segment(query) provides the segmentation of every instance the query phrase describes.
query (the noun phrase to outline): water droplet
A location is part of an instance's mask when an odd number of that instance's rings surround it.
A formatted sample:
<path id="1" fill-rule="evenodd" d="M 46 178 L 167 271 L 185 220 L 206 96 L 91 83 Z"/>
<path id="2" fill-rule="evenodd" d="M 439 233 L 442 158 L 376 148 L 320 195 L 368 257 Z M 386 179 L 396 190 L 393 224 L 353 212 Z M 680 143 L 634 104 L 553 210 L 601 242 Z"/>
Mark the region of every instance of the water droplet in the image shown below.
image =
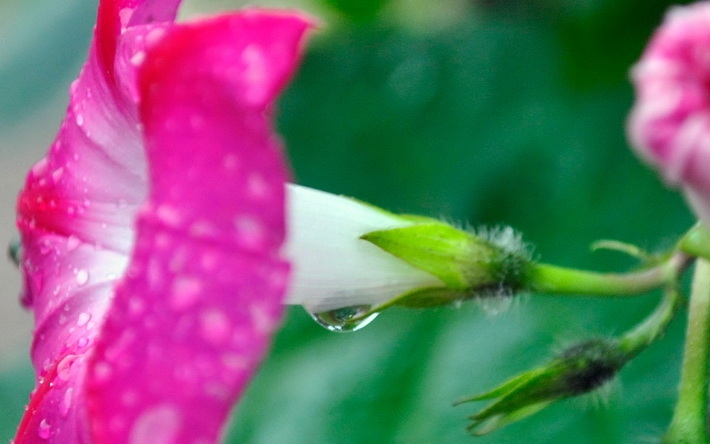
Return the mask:
<path id="1" fill-rule="evenodd" d="M 145 303 L 141 298 L 133 296 L 128 301 L 128 310 L 131 315 L 141 315 L 145 310 Z"/>
<path id="2" fill-rule="evenodd" d="M 56 184 L 59 180 L 60 180 L 64 173 L 64 168 L 62 167 L 60 167 L 56 169 L 51 173 L 52 178 Z"/>
<path id="3" fill-rule="evenodd" d="M 150 30 L 146 35 L 145 40 L 148 45 L 152 45 L 154 44 L 162 38 L 165 33 L 165 29 L 161 28 L 157 28 Z"/>
<path id="4" fill-rule="evenodd" d="M 53 250 L 52 246 L 48 240 L 44 240 L 40 243 L 39 247 L 39 251 L 41 255 L 46 255 L 53 251 Z"/>
<path id="5" fill-rule="evenodd" d="M 155 211 L 155 215 L 159 221 L 164 223 L 169 226 L 179 226 L 182 221 L 182 217 L 178 209 L 169 205 L 162 205 L 157 207 Z"/>
<path id="6" fill-rule="evenodd" d="M 224 353 L 221 358 L 221 363 L 226 367 L 231 370 L 235 371 L 239 370 L 240 371 L 249 368 L 250 362 L 248 358 L 240 354 L 236 353 Z"/>
<path id="7" fill-rule="evenodd" d="M 49 423 L 48 423 L 46 419 L 43 419 L 40 423 L 38 427 L 38 436 L 42 439 L 49 439 L 51 435 L 51 427 Z"/>
<path id="8" fill-rule="evenodd" d="M 363 318 L 359 318 L 370 311 L 371 306 L 367 305 L 356 305 L 323 312 L 311 313 L 312 318 L 320 325 L 332 332 L 349 332 L 359 330 L 365 327 L 377 317 L 378 313 L 373 313 Z"/>
<path id="9" fill-rule="evenodd" d="M 59 409 L 62 416 L 65 417 L 67 416 L 71 408 L 73 396 L 73 388 L 71 387 L 66 390 L 64 395 L 63 402 L 59 404 Z"/>
<path id="10" fill-rule="evenodd" d="M 207 341 L 214 344 L 219 344 L 228 338 L 231 331 L 231 327 L 229 319 L 221 310 L 215 309 L 207 309 L 202 311 L 199 318 L 202 337 Z"/>
<path id="11" fill-rule="evenodd" d="M 249 175 L 247 182 L 248 191 L 250 195 L 258 199 L 264 198 L 268 197 L 269 191 L 269 185 L 262 175 L 257 173 L 253 173 Z"/>
<path id="12" fill-rule="evenodd" d="M 83 126 L 84 122 L 84 118 L 82 114 L 77 114 L 76 117 L 76 122 L 79 127 Z"/>
<path id="13" fill-rule="evenodd" d="M 185 276 L 180 276 L 175 279 L 172 285 L 172 290 L 170 294 L 170 306 L 175 310 L 181 311 L 186 309 L 198 302 L 204 290 L 202 282 L 198 278 Z"/>
<path id="14" fill-rule="evenodd" d="M 182 423 L 182 416 L 180 410 L 176 407 L 166 404 L 146 409 L 134 422 L 129 435 L 129 444 L 135 444 L 151 442 L 164 443 L 177 441 Z"/>
<path id="15" fill-rule="evenodd" d="M 15 266 L 19 267 L 22 259 L 22 248 L 21 243 L 19 239 L 14 239 L 9 242 L 8 248 L 8 256 L 9 258 Z"/>
<path id="16" fill-rule="evenodd" d="M 145 51 L 138 51 L 130 58 L 130 62 L 135 66 L 139 66 L 142 64 L 145 59 L 146 55 Z"/>
<path id="17" fill-rule="evenodd" d="M 87 324 L 91 318 L 91 314 L 84 312 L 83 312 L 79 314 L 77 322 L 77 326 L 81 327 Z"/>
<path id="18" fill-rule="evenodd" d="M 76 278 L 75 278 L 78 285 L 81 286 L 85 285 L 89 280 L 89 273 L 86 269 L 82 269 L 77 271 Z"/>
<path id="19" fill-rule="evenodd" d="M 94 379 L 97 383 L 105 383 L 111 378 L 113 373 L 113 369 L 110 364 L 104 361 L 99 361 L 101 362 L 96 363 L 93 369 L 93 373 Z"/>
<path id="20" fill-rule="evenodd" d="M 71 368 L 78 356 L 71 354 L 64 357 L 59 363 L 57 367 L 57 374 L 60 381 L 68 381 L 71 376 Z"/>

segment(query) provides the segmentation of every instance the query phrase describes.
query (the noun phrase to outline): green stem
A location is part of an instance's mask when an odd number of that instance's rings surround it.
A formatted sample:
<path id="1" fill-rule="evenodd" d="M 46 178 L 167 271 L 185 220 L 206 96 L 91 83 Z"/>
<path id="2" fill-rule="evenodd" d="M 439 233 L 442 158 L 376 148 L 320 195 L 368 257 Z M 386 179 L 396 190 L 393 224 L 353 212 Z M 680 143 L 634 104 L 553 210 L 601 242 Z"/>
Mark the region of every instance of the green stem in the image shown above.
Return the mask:
<path id="1" fill-rule="evenodd" d="M 661 336 L 670 322 L 673 318 L 677 308 L 681 305 L 682 299 L 676 285 L 668 287 L 665 291 L 663 299 L 654 311 L 646 319 L 629 331 L 624 334 L 619 340 L 619 346 L 626 355 L 628 359 L 632 359 L 636 355 L 642 351 Z"/>
<path id="2" fill-rule="evenodd" d="M 621 297 L 641 294 L 662 287 L 666 287 L 673 284 L 688 262 L 687 257 L 683 254 L 675 254 L 661 264 L 641 271 L 621 274 L 617 273 L 600 273 L 566 268 L 548 264 L 532 264 L 526 277 L 528 291 L 539 293 L 575 295 L 580 294 L 602 296 Z"/>
<path id="3" fill-rule="evenodd" d="M 710 443 L 707 427 L 708 377 L 708 359 L 710 351 L 710 262 L 700 258 L 697 262 L 692 287 L 683 363 L 678 399 L 671 424 L 663 442 L 665 444 L 705 444 Z"/>
<path id="4" fill-rule="evenodd" d="M 692 256 L 701 257 L 710 260 L 710 231 L 701 223 L 699 222 L 689 230 L 680 240 L 677 247 L 682 251 Z"/>

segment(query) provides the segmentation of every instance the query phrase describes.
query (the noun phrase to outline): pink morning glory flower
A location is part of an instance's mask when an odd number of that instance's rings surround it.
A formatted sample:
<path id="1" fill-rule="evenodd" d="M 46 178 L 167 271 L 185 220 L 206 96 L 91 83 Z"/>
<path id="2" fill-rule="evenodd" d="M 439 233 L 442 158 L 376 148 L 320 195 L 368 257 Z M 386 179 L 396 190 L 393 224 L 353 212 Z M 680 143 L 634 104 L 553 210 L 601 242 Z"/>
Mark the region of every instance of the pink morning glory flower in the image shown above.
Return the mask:
<path id="1" fill-rule="evenodd" d="M 36 324 L 31 357 L 37 372 L 36 385 L 14 443 L 209 443 L 217 441 L 229 412 L 263 356 L 281 316 L 290 267 L 282 251 L 285 234 L 285 182 L 289 174 L 270 120 L 274 99 L 294 71 L 309 21 L 296 13 L 247 10 L 181 24 L 173 23 L 180 0 L 101 0 L 89 59 L 71 89 L 68 113 L 47 156 L 32 167 L 18 201 L 18 223 L 23 245 L 24 303 L 33 310 Z"/>
<path id="2" fill-rule="evenodd" d="M 693 5 L 673 8 L 668 13 L 663 24 L 655 33 L 640 60 L 633 68 L 632 75 L 637 98 L 628 123 L 629 138 L 639 155 L 658 170 L 669 185 L 681 187 L 695 211 L 705 224 L 710 224 L 710 3 L 702 2 Z"/>

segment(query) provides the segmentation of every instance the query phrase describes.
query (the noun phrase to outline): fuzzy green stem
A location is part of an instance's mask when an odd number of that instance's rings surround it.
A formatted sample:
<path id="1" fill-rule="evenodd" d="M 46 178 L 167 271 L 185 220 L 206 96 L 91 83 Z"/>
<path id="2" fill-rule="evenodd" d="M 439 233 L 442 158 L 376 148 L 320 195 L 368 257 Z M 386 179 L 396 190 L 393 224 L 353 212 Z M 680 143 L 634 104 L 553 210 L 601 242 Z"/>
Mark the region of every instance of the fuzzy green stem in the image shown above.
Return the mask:
<path id="1" fill-rule="evenodd" d="M 672 256 L 667 260 L 653 267 L 640 271 L 628 273 L 601 273 L 565 268 L 548 264 L 531 264 L 526 275 L 527 290 L 531 292 L 562 295 L 586 295 L 620 297 L 638 295 L 655 289 L 672 285 L 688 262 L 686 256 L 682 254 L 677 254 Z"/>
<path id="2" fill-rule="evenodd" d="M 708 359 L 710 351 L 710 262 L 700 258 L 697 262 L 692 286 L 683 363 L 678 399 L 671 424 L 667 433 L 662 442 L 666 444 L 705 444 L 710 443 L 707 427 L 708 395 Z"/>

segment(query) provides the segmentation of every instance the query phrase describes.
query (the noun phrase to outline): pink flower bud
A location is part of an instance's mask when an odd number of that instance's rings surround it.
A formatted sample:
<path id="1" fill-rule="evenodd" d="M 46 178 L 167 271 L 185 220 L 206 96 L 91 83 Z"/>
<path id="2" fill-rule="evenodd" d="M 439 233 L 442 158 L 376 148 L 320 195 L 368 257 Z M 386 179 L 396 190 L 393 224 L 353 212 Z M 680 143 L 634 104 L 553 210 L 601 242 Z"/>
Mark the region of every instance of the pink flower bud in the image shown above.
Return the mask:
<path id="1" fill-rule="evenodd" d="M 641 59 L 632 69 L 632 77 L 637 97 L 628 122 L 629 138 L 637 153 L 650 164 L 657 168 L 668 185 L 682 188 L 694 210 L 706 224 L 710 223 L 710 2 L 702 2 L 690 6 L 673 8 L 668 13 L 662 25 L 653 36 Z"/>

